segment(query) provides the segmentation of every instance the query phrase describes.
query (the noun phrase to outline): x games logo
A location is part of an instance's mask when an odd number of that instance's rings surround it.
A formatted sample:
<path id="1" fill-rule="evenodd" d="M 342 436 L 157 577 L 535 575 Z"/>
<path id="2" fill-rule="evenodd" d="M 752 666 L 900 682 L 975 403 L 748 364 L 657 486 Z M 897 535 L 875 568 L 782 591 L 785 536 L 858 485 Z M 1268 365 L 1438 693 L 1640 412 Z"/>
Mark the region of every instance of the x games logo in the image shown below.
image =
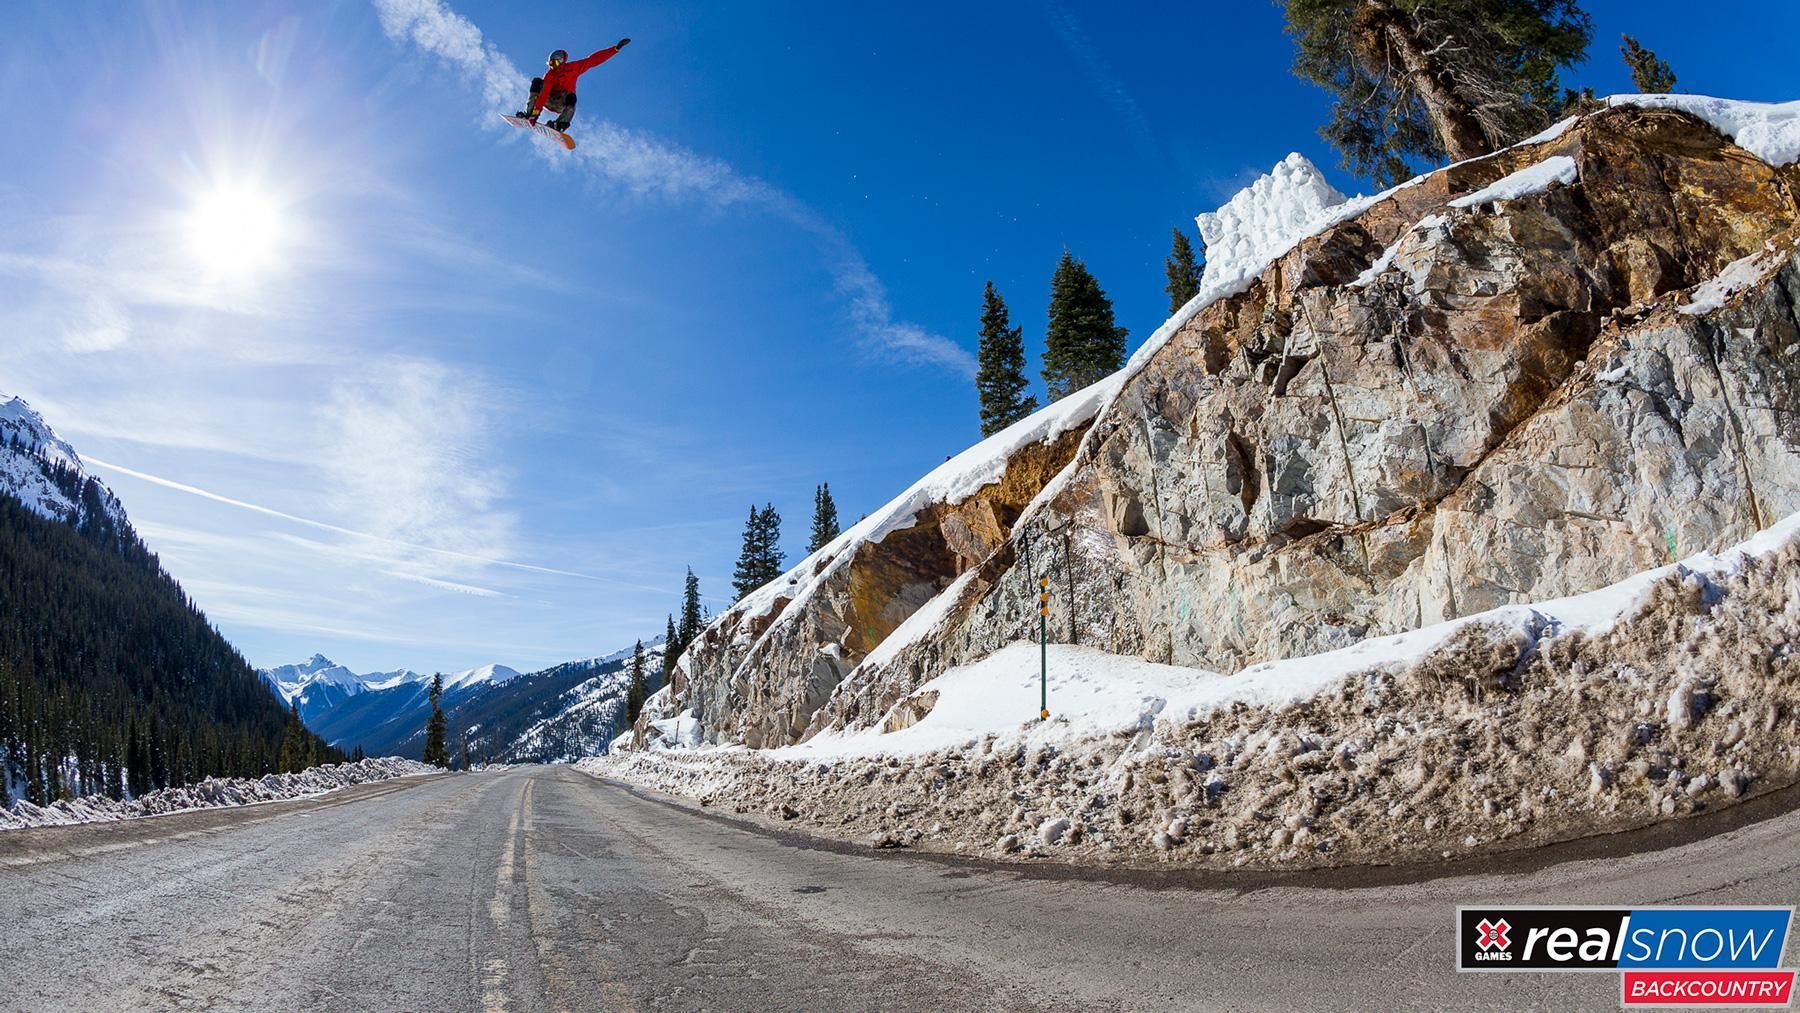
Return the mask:
<path id="1" fill-rule="evenodd" d="M 1496 922 L 1484 919 L 1476 926 L 1477 936 L 1476 944 L 1483 953 L 1495 949 L 1505 950 L 1510 945 L 1509 934 L 1511 927 L 1507 920 L 1503 918 Z"/>

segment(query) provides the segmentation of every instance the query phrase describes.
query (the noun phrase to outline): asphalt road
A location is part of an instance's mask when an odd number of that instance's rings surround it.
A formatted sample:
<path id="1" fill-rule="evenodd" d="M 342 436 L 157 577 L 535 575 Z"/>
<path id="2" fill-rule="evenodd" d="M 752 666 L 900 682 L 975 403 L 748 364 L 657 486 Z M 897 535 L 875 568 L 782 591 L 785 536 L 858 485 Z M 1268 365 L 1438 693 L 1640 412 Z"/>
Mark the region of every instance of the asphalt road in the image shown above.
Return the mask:
<path id="1" fill-rule="evenodd" d="M 1800 816 L 1790 812 L 1684 844 L 1560 863 L 1532 872 L 1350 886 L 1340 875 L 1329 888 L 1259 880 L 1173 881 L 1165 877 L 1089 878 L 1043 867 L 1022 870 L 898 853 L 821 846 L 638 794 L 564 767 L 536 767 L 366 785 L 307 801 L 121 823 L 0 833 L 0 1010 L 337 1010 L 341 1011 L 758 1010 L 1618 1009 L 1616 975 L 1455 974 L 1451 920 L 1457 903 L 1793 903 L 1800 898 Z"/>

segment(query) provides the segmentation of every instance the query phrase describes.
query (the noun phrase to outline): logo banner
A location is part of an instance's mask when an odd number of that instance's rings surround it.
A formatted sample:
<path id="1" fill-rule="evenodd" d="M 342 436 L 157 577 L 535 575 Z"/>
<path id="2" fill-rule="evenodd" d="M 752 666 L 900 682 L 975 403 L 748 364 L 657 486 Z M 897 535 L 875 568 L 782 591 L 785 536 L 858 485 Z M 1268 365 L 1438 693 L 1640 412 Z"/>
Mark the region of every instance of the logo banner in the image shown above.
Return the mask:
<path id="1" fill-rule="evenodd" d="M 1472 972 L 1611 972 L 1621 974 L 1621 1005 L 1628 1007 L 1669 1006 L 1787 1007 L 1792 999 L 1796 973 L 1783 962 L 1794 907 L 1462 907 L 1457 909 L 1458 970 Z"/>

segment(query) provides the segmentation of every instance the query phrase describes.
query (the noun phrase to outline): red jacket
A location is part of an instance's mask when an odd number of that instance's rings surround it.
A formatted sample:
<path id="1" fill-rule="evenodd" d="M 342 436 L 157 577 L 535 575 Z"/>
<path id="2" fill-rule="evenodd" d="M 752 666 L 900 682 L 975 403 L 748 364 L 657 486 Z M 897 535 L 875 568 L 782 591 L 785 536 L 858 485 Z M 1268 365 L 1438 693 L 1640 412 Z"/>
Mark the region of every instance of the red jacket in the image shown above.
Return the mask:
<path id="1" fill-rule="evenodd" d="M 584 73 L 616 55 L 620 50 L 615 46 L 598 51 L 583 59 L 567 61 L 554 68 L 549 68 L 543 76 L 544 86 L 534 99 L 529 111 L 536 112 L 542 109 L 544 101 L 554 92 L 560 91 L 572 93 L 576 91 L 577 79 Z"/>

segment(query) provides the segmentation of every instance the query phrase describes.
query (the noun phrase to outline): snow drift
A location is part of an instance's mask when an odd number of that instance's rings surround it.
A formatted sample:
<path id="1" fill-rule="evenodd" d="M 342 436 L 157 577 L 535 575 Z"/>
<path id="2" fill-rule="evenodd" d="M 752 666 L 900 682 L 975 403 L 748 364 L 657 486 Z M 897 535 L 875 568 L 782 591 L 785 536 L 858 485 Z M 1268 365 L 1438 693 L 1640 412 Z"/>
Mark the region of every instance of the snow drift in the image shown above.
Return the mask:
<path id="1" fill-rule="evenodd" d="M 0 809 L 0 830 L 141 818 L 191 810 L 248 805 L 272 801 L 312 797 L 353 785 L 394 778 L 440 772 L 440 768 L 405 759 L 391 757 L 366 759 L 352 763 L 322 765 L 290 774 L 270 774 L 260 778 L 208 778 L 194 784 L 158 790 L 124 802 L 104 796 L 88 796 L 71 800 L 60 800 L 41 807 L 21 799 L 10 809 Z"/>

